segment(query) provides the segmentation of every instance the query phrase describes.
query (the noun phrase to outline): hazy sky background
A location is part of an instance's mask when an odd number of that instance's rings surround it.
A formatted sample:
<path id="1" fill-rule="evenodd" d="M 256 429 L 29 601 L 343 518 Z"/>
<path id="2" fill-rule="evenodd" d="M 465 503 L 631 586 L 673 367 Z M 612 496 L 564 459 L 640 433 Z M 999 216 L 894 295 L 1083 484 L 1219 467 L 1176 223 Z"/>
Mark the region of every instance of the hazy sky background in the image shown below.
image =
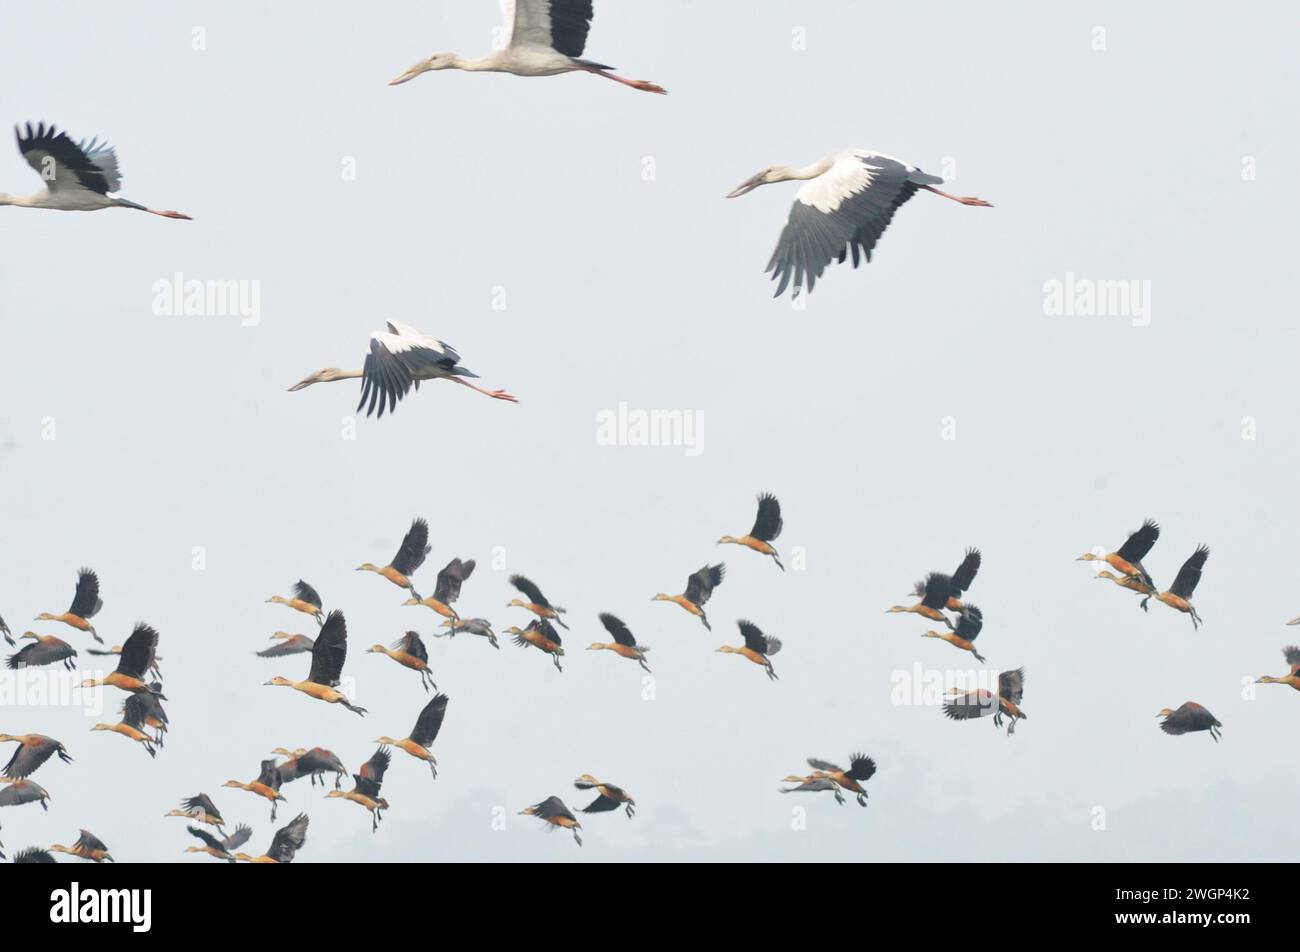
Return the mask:
<path id="1" fill-rule="evenodd" d="M 181 223 L 116 209 L 87 215 L 0 208 L 3 373 L 0 377 L 0 615 L 86 649 L 90 637 L 31 617 L 67 609 L 79 565 L 98 569 L 105 608 L 95 622 L 111 645 L 143 618 L 159 629 L 172 730 L 156 762 L 73 705 L 0 710 L 0 731 L 57 736 L 77 760 L 38 771 L 53 804 L 0 810 L 6 847 L 68 843 L 86 826 L 122 860 L 176 860 L 193 841 L 165 811 L 202 789 L 233 823 L 251 822 L 255 853 L 300 809 L 312 816 L 304 860 L 1168 860 L 1293 858 L 1297 695 L 1280 686 L 1243 698 L 1243 679 L 1286 671 L 1279 648 L 1296 640 L 1296 436 L 1297 15 L 1288 5 L 1124 4 L 599 1 L 586 55 L 671 90 L 658 98 L 582 75 L 537 79 L 436 72 L 394 89 L 385 82 L 430 52 L 487 53 L 499 13 L 491 0 L 340 5 L 240 2 L 132 6 L 69 1 L 54 32 L 45 7 L 10 5 L 0 35 L 0 120 L 47 120 L 118 147 L 126 198 L 195 216 Z M 480 561 L 457 607 L 503 627 L 527 622 L 505 577 L 522 571 L 570 611 L 563 675 L 539 651 L 429 639 L 433 675 L 452 700 L 436 749 L 440 778 L 398 751 L 383 792 L 393 806 L 376 836 L 364 811 L 296 781 L 273 827 L 264 800 L 219 785 L 252 778 L 273 746 L 328 746 L 356 771 L 380 734 L 406 736 L 426 699 L 415 674 L 363 649 L 436 620 L 358 564 L 388 561 L 414 515 L 430 519 L 433 551 L 416 580 L 424 595 L 452 555 Z M 762 274 L 797 186 L 776 184 L 729 202 L 727 191 L 770 163 L 801 165 L 852 146 L 888 152 L 936 174 L 955 161 L 954 191 L 994 202 L 982 210 L 919 194 L 899 214 L 869 267 L 833 267 L 799 311 Z M 890 699 L 895 672 L 968 670 L 970 657 L 921 635 L 923 619 L 885 614 L 927 570 L 953 570 L 967 545 L 981 546 L 985 564 L 968 598 L 984 610 L 988 670 L 1026 666 L 1025 721 L 1012 736 Z M 358 382 L 284 390 L 320 366 L 360 367 L 369 333 L 392 318 L 451 341 L 487 386 L 512 390 L 517 407 L 436 382 L 343 440 Z M 308 658 L 256 659 L 274 629 L 315 633 L 311 619 L 263 602 L 302 576 L 349 619 L 348 674 L 367 719 L 262 682 L 306 675 Z M 1206 624 L 1136 599 L 1071 560 L 1096 545 L 1112 549 L 1148 515 L 1165 529 L 1146 566 L 1164 586 L 1199 542 L 1213 550 L 1195 600 Z M 155 316 L 152 284 L 173 275 L 261 282 L 261 321 Z M 703 413 L 703 451 L 597 445 L 596 414 L 618 406 Z M 1150 281 L 1153 318 L 1045 316 L 1044 284 L 1066 276 Z M 878 760 L 868 808 L 778 794 L 778 780 L 812 755 L 840 761 L 859 748 Z M 556 793 L 576 810 L 591 798 L 570 785 L 583 771 L 627 787 L 641 812 L 587 817 L 584 850 L 516 811 Z M 759 490 L 779 495 L 787 524 L 777 548 L 807 553 L 802 572 L 714 540 L 749 530 Z M 729 570 L 708 609 L 715 631 L 652 597 L 717 557 Z M 581 647 L 606 638 L 596 612 L 616 612 L 652 650 L 656 699 L 646 702 L 635 664 Z M 747 661 L 714 653 L 745 616 L 784 641 L 774 683 Z M 1223 721 L 1223 741 L 1161 733 L 1155 714 L 1195 698 Z M 11 144 L 0 149 L 0 190 L 29 195 L 38 180 Z"/>

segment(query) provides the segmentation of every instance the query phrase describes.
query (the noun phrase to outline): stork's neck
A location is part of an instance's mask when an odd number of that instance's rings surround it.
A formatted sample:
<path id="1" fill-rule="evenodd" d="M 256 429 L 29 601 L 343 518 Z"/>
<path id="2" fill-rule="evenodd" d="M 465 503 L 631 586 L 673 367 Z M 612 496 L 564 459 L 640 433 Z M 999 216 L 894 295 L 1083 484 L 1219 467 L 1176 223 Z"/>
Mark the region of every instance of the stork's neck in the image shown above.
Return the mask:
<path id="1" fill-rule="evenodd" d="M 469 59 L 454 55 L 453 62 L 453 68 L 464 71 L 495 71 L 501 69 L 501 52 L 495 52 L 486 56 L 475 59 Z"/>
<path id="2" fill-rule="evenodd" d="M 788 177 L 795 180 L 808 180 L 816 177 L 826 172 L 834 162 L 831 158 L 823 158 L 823 159 L 811 165 L 795 169 L 787 169 Z"/>
<path id="3" fill-rule="evenodd" d="M 5 193 L 0 193 L 0 206 L 10 205 L 11 206 L 34 207 L 38 206 L 47 196 L 48 192 L 43 192 L 36 195 L 25 197 L 16 196 Z"/>

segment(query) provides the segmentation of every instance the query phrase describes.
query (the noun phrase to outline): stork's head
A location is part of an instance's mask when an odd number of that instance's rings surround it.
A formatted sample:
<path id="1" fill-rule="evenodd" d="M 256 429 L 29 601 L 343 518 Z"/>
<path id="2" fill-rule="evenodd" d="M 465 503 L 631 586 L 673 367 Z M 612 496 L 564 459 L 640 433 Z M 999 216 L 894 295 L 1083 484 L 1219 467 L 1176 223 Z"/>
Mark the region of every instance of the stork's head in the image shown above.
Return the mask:
<path id="1" fill-rule="evenodd" d="M 759 172 L 730 192 L 726 197 L 733 198 L 744 195 L 762 185 L 785 181 L 790 178 L 790 170 L 782 166 L 771 166 Z"/>
<path id="2" fill-rule="evenodd" d="M 306 377 L 288 389 L 289 392 L 295 392 L 316 383 L 323 382 L 331 382 L 346 378 L 345 372 L 337 368 L 325 368 Z"/>
<path id="3" fill-rule="evenodd" d="M 429 57 L 418 61 L 400 75 L 389 81 L 390 86 L 402 84 L 425 72 L 456 68 L 457 56 L 452 53 L 435 53 Z"/>

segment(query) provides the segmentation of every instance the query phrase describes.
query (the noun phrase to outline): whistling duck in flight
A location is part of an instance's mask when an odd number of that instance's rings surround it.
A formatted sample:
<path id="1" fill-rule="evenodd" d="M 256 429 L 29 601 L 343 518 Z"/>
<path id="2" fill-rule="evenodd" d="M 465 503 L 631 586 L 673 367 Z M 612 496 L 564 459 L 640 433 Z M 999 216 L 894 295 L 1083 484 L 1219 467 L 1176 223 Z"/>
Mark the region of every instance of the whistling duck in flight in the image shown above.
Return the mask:
<path id="1" fill-rule="evenodd" d="M 449 699 L 446 694 L 439 693 L 424 706 L 409 736 L 402 739 L 395 739 L 385 736 L 378 738 L 375 743 L 395 747 L 428 764 L 434 780 L 437 776 L 436 759 L 429 749 L 438 735 L 444 720 Z"/>
<path id="2" fill-rule="evenodd" d="M 1266 683 L 1285 684 L 1300 692 L 1300 647 L 1288 646 L 1283 649 L 1285 659 L 1290 669 L 1287 675 L 1279 677 L 1264 676 L 1257 679 L 1257 683 Z"/>
<path id="3" fill-rule="evenodd" d="M 357 571 L 367 571 L 377 573 L 396 585 L 409 590 L 415 599 L 420 599 L 409 577 L 423 564 L 432 547 L 428 543 L 428 524 L 423 518 L 416 518 L 407 532 L 396 554 L 388 565 L 379 567 L 371 563 L 365 563 L 358 567 Z"/>
<path id="4" fill-rule="evenodd" d="M 33 639 L 33 643 L 25 646 L 7 658 L 6 665 L 11 670 L 48 665 L 61 662 L 67 671 L 75 669 L 77 663 L 73 660 L 77 655 L 77 651 L 66 642 L 54 636 L 42 636 L 30 631 L 22 634 L 21 639 Z"/>
<path id="5" fill-rule="evenodd" d="M 960 597 L 971 585 L 981 565 L 981 554 L 978 548 L 968 548 L 962 561 L 955 572 L 949 577 L 949 596 L 945 607 L 952 611 L 960 611 L 962 604 Z M 918 582 L 914 587 L 913 596 L 919 599 L 925 597 L 925 582 Z"/>
<path id="6" fill-rule="evenodd" d="M 1195 631 L 1202 620 L 1190 600 L 1195 589 L 1200 580 L 1203 567 L 1208 557 L 1209 551 L 1207 546 L 1201 544 L 1186 561 L 1179 571 L 1171 588 L 1167 591 L 1149 596 L 1181 612 L 1189 614 Z"/>
<path id="7" fill-rule="evenodd" d="M 688 577 L 688 581 L 685 593 L 680 595 L 656 594 L 652 600 L 670 601 L 677 604 L 690 613 L 700 618 L 707 630 L 712 630 L 703 608 L 709 599 L 714 588 L 721 584 L 725 576 L 725 565 L 721 563 L 712 566 L 706 565 Z"/>
<path id="8" fill-rule="evenodd" d="M 1156 594 L 1155 589 L 1136 576 L 1117 576 L 1106 570 L 1102 570 L 1096 573 L 1095 578 L 1109 580 L 1122 587 L 1139 594 L 1148 596 Z M 1145 597 L 1140 604 L 1143 610 L 1147 611 L 1147 600 Z"/>
<path id="9" fill-rule="evenodd" d="M 430 608 L 445 618 L 459 621 L 459 616 L 450 606 L 458 600 L 462 583 L 472 575 L 476 564 L 474 560 L 463 561 L 456 557 L 438 573 L 434 595 L 423 599 L 409 598 L 403 605 L 422 605 Z"/>
<path id="10" fill-rule="evenodd" d="M 248 841 L 252 834 L 251 827 L 245 824 L 239 824 L 233 833 L 223 838 L 218 838 L 196 826 L 187 826 L 187 831 L 205 845 L 187 847 L 185 853 L 204 853 L 221 860 L 231 863 L 236 861 L 233 851 Z"/>
<path id="11" fill-rule="evenodd" d="M 253 793 L 266 799 L 271 802 L 271 821 L 275 821 L 278 801 L 288 799 L 279 793 L 282 782 L 281 774 L 277 767 L 275 758 L 261 761 L 260 773 L 256 779 L 249 783 L 244 783 L 234 780 L 227 781 L 223 786 L 241 789 Z"/>
<path id="12" fill-rule="evenodd" d="M 1024 669 L 1020 668 L 1012 671 L 1003 671 L 998 678 L 998 693 L 996 697 L 984 688 L 965 692 L 954 689 L 948 693 L 953 697 L 943 705 L 944 715 L 953 720 L 975 719 L 992 714 L 995 727 L 1001 727 L 1004 716 L 1010 719 L 1007 734 L 1013 735 L 1017 719 L 1027 719 L 1027 715 L 1018 707 L 1023 697 L 1024 681 Z"/>
<path id="13" fill-rule="evenodd" d="M 61 742 L 41 734 L 12 735 L 0 734 L 0 743 L 16 741 L 19 745 L 2 772 L 2 779 L 20 779 L 28 777 L 55 754 L 65 763 L 71 763 L 72 759 Z"/>
<path id="14" fill-rule="evenodd" d="M 48 811 L 48 801 L 50 797 L 45 789 L 33 781 L 26 779 L 9 783 L 0 789 L 0 807 L 13 806 L 34 802 L 39 802 L 43 810 Z M 6 778 L 0 778 L 1 783 Z"/>
<path id="15" fill-rule="evenodd" d="M 426 693 L 431 685 L 436 690 L 437 686 L 429 672 L 427 650 L 418 633 L 414 631 L 407 631 L 403 637 L 394 642 L 392 648 L 386 648 L 378 643 L 367 649 L 367 653 L 378 653 L 386 655 L 401 665 L 419 673 Z"/>
<path id="16" fill-rule="evenodd" d="M 491 622 L 481 618 L 471 619 L 448 619 L 442 622 L 440 627 L 450 629 L 446 632 L 434 632 L 434 637 L 454 637 L 457 633 L 464 632 L 487 638 L 493 647 L 499 650 L 499 645 L 497 637 L 491 626 Z"/>
<path id="17" fill-rule="evenodd" d="M 1179 735 L 1191 732 L 1208 731 L 1216 743 L 1221 735 L 1219 729 L 1222 725 L 1207 709 L 1196 702 L 1188 701 L 1176 709 L 1164 708 L 1156 716 L 1165 718 L 1160 726 L 1163 731 L 1172 735 Z"/>
<path id="18" fill-rule="evenodd" d="M 769 493 L 763 493 L 758 496 L 758 510 L 755 522 L 749 534 L 741 537 L 723 536 L 718 540 L 718 544 L 738 544 L 773 558 L 778 567 L 784 571 L 779 555 L 770 543 L 780 536 L 783 526 L 780 505 L 775 496 Z"/>
<path id="19" fill-rule="evenodd" d="M 715 651 L 741 655 L 754 663 L 764 667 L 769 679 L 776 680 L 776 675 L 770 661 L 770 656 L 779 652 L 782 646 L 779 639 L 765 635 L 755 624 L 741 619 L 737 624 L 744 639 L 744 646 L 738 648 L 726 645 L 720 647 Z"/>
<path id="20" fill-rule="evenodd" d="M 298 850 L 302 848 L 305 842 L 309 819 L 306 814 L 301 814 L 275 833 L 271 846 L 265 855 L 255 857 L 242 853 L 235 853 L 235 860 L 263 864 L 287 864 L 292 862 Z"/>
<path id="21" fill-rule="evenodd" d="M 122 720 L 117 724 L 98 723 L 92 726 L 92 731 L 106 731 L 116 733 L 142 745 L 151 758 L 156 757 L 157 751 L 154 740 L 143 731 L 149 726 L 147 722 L 148 712 L 147 692 L 138 692 L 130 695 L 121 708 Z"/>
<path id="22" fill-rule="evenodd" d="M 551 655 L 554 664 L 558 671 L 563 671 L 559 659 L 564 654 L 560 636 L 545 618 L 534 619 L 524 630 L 513 626 L 505 630 L 505 634 L 514 636 L 513 640 L 517 646 L 526 648 L 531 645 Z"/>
<path id="23" fill-rule="evenodd" d="M 959 611 L 957 625 L 950 631 L 938 632 L 931 630 L 924 633 L 922 637 L 941 639 L 962 650 L 969 651 L 977 661 L 982 663 L 986 660 L 975 648 L 974 643 L 982 628 L 982 613 L 978 607 L 972 604 L 964 604 Z"/>
<path id="24" fill-rule="evenodd" d="M 575 788 L 579 790 L 597 789 L 598 797 L 580 811 L 588 814 L 613 811 L 622 806 L 630 819 L 635 815 L 635 800 L 622 788 L 612 784 L 600 782 L 591 774 L 583 774 L 574 783 Z"/>
<path id="25" fill-rule="evenodd" d="M 582 846 L 582 839 L 578 832 L 581 828 L 581 824 L 559 797 L 551 796 L 546 800 L 520 811 L 520 815 L 536 816 L 548 825 L 548 830 L 561 829 L 571 830 L 577 845 Z"/>
<path id="26" fill-rule="evenodd" d="M 45 186 L 40 192 L 26 198 L 0 193 L 0 206 L 9 205 L 22 207 L 88 211 L 110 208 L 129 208 L 172 219 L 190 220 L 190 216 L 171 210 L 155 210 L 120 197 L 110 197 L 108 193 L 119 190 L 121 178 L 115 150 L 106 143 L 91 139 L 74 143 L 64 131 L 39 123 L 35 128 L 28 122 L 25 129 L 15 126 L 18 148 L 29 165 L 40 175 Z"/>
<path id="27" fill-rule="evenodd" d="M 650 650 L 648 646 L 638 645 L 634 636 L 624 623 L 619 618 L 608 613 L 600 613 L 598 617 L 602 624 L 614 639 L 614 643 L 592 643 L 587 650 L 611 650 L 622 657 L 637 661 L 641 668 L 650 673 L 644 653 Z"/>
<path id="28" fill-rule="evenodd" d="M 876 765 L 871 758 L 863 754 L 855 753 L 850 756 L 850 768 L 845 770 L 832 763 L 811 757 L 807 762 L 814 770 L 813 777 L 829 779 L 838 786 L 855 794 L 858 804 L 863 807 L 867 806 L 867 793 L 861 785 L 876 773 Z"/>
<path id="29" fill-rule="evenodd" d="M 387 801 L 379 796 L 383 778 L 390 763 L 391 757 L 388 747 L 381 746 L 361 768 L 359 773 L 354 775 L 354 788 L 350 791 L 332 790 L 327 793 L 327 798 L 341 798 L 359 804 L 372 813 L 372 832 L 376 832 L 382 817 L 382 811 L 388 809 L 389 805 Z"/>
<path id="30" fill-rule="evenodd" d="M 144 679 L 147 673 L 156 666 L 155 653 L 159 638 L 158 632 L 145 623 L 139 623 L 123 645 L 116 669 L 102 679 L 88 678 L 81 682 L 80 687 L 111 686 L 133 693 L 150 690 Z"/>
<path id="31" fill-rule="evenodd" d="M 1091 552 L 1085 553 L 1075 560 L 1088 561 L 1105 561 L 1118 571 L 1127 576 L 1134 576 L 1154 590 L 1155 584 L 1141 563 L 1160 536 L 1160 529 L 1155 521 L 1147 518 L 1139 529 L 1130 534 L 1123 545 L 1116 551 L 1105 555 L 1099 556 Z"/>
<path id="32" fill-rule="evenodd" d="M 277 631 L 270 638 L 281 642 L 268 648 L 254 653 L 261 657 L 281 657 L 310 652 L 314 646 L 314 640 L 304 635 Z"/>
<path id="33" fill-rule="evenodd" d="M 832 792 L 837 803 L 843 804 L 845 799 L 840 791 L 839 785 L 822 773 L 814 773 L 806 776 L 788 775 L 781 782 L 795 784 L 797 786 L 786 788 L 778 788 L 781 793 L 785 794 L 797 792 Z"/>
<path id="34" fill-rule="evenodd" d="M 952 623 L 943 613 L 942 609 L 947 607 L 951 594 L 951 577 L 943 573 L 931 572 L 924 581 L 916 583 L 915 590 L 921 599 L 917 604 L 909 606 L 891 606 L 886 613 L 914 613 L 931 620 L 942 622 L 952 629 Z"/>
<path id="35" fill-rule="evenodd" d="M 613 67 L 582 58 L 593 16 L 592 0 L 502 0 L 505 39 L 494 51 L 479 59 L 467 60 L 453 53 L 437 53 L 420 61 L 389 82 L 390 86 L 402 84 L 426 72 L 451 69 L 475 72 L 500 72 L 527 77 L 550 76 L 574 72 L 587 72 L 639 90 L 664 95 L 667 90 L 649 81 L 627 79 L 612 72 Z"/>
<path id="36" fill-rule="evenodd" d="M 225 821 L 213 802 L 205 793 L 182 800 L 181 809 L 173 809 L 164 817 L 181 817 L 193 820 L 202 824 L 212 825 L 220 830 L 224 826 Z"/>
<path id="37" fill-rule="evenodd" d="M 980 198 L 954 196 L 935 187 L 945 180 L 888 155 L 860 149 L 836 152 L 807 167 L 795 168 L 778 165 L 765 168 L 725 196 L 733 199 L 765 185 L 793 180 L 806 182 L 798 192 L 766 270 L 779 282 L 775 295 L 780 297 L 793 278 L 795 298 L 800 294 L 806 281 L 809 293 L 832 261 L 844 262 L 851 251 L 854 269 L 862 258 L 869 262 L 877 242 L 890 223 L 895 212 L 919 190 L 925 190 L 967 206 L 992 207 Z"/>
<path id="38" fill-rule="evenodd" d="M 74 598 L 68 611 L 61 614 L 40 613 L 35 620 L 61 622 L 81 631 L 90 633 L 97 642 L 103 643 L 89 620 L 95 616 L 104 606 L 99 596 L 99 582 L 96 572 L 87 568 L 81 568 L 79 572 Z"/>
<path id="39" fill-rule="evenodd" d="M 357 411 L 367 404 L 366 416 L 372 415 L 378 406 L 378 417 L 394 410 L 397 403 L 423 380 L 447 379 L 493 398 L 518 403 L 518 399 L 503 390 L 491 391 L 471 383 L 463 378 L 479 376 L 458 363 L 460 357 L 452 346 L 407 325 L 389 320 L 386 332 L 375 332 L 370 338 L 370 351 L 361 370 L 341 370 L 330 366 L 310 375 L 288 389 L 291 393 L 317 383 L 362 378 L 362 389 Z"/>
<path id="40" fill-rule="evenodd" d="M 292 586 L 292 596 L 288 598 L 276 595 L 268 599 L 267 603 L 281 604 L 300 612 L 314 616 L 319 626 L 323 623 L 324 615 L 322 607 L 322 601 L 316 590 L 302 579 Z"/>
<path id="41" fill-rule="evenodd" d="M 522 607 L 544 620 L 553 620 L 566 630 L 569 628 L 559 616 L 566 612 L 565 608 L 552 605 L 547 599 L 538 586 L 525 577 L 516 574 L 509 577 L 510 584 L 523 594 L 529 600 L 512 599 L 506 607 Z"/>
<path id="42" fill-rule="evenodd" d="M 347 638 L 346 621 L 341 611 L 333 610 L 328 615 L 313 646 L 311 669 L 305 681 L 295 681 L 282 677 L 275 677 L 264 684 L 278 686 L 288 686 L 313 698 L 332 704 L 338 704 L 363 717 L 366 713 L 366 709 L 352 704 L 343 693 L 337 690 L 347 653 Z"/>
<path id="43" fill-rule="evenodd" d="M 324 748 L 315 747 L 309 750 L 301 749 L 290 751 L 284 748 L 276 748 L 273 753 L 291 758 L 277 767 L 283 783 L 288 783 L 307 775 L 313 787 L 318 781 L 325 786 L 324 773 L 335 773 L 335 790 L 340 787 L 341 778 L 349 773 L 336 754 Z"/>
<path id="44" fill-rule="evenodd" d="M 56 843 L 50 847 L 50 852 L 67 854 L 96 863 L 109 862 L 115 862 L 104 842 L 83 828 L 79 833 L 79 837 L 71 848 Z"/>

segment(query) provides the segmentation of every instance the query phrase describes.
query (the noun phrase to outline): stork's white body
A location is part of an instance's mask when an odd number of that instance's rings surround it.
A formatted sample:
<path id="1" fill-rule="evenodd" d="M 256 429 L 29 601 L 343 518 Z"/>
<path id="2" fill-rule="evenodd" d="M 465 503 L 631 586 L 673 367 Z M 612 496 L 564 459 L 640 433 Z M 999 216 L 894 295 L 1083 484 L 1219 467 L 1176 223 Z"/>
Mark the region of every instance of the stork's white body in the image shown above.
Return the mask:
<path id="1" fill-rule="evenodd" d="M 835 261 L 844 262 L 851 253 L 855 269 L 862 258 L 870 262 L 874 248 L 899 207 L 922 189 L 966 205 L 989 206 L 979 198 L 953 196 L 936 188 L 943 180 L 895 157 L 865 149 L 851 149 L 834 153 L 806 167 L 769 166 L 730 192 L 727 198 L 739 197 L 763 185 L 787 181 L 803 181 L 767 269 L 778 283 L 776 295 L 781 295 L 792 280 L 796 297 L 806 287 L 810 292 L 828 265 Z"/>
<path id="2" fill-rule="evenodd" d="M 90 211 L 113 207 L 123 207 L 121 202 L 117 199 L 85 190 L 76 190 L 69 193 L 56 194 L 47 189 L 27 197 L 19 197 L 0 193 L 0 205 L 73 211 Z M 135 207 L 133 203 L 124 207 Z"/>
<path id="3" fill-rule="evenodd" d="M 115 151 L 105 143 L 92 139 L 75 143 L 64 132 L 40 122 L 35 128 L 28 122 L 25 130 L 15 127 L 18 148 L 25 160 L 45 183 L 45 188 L 31 196 L 21 197 L 0 193 L 0 206 L 10 206 L 73 211 L 90 211 L 116 207 L 145 211 L 163 217 L 189 220 L 188 215 L 168 210 L 156 210 L 108 193 L 117 191 L 122 182 Z"/>
<path id="4" fill-rule="evenodd" d="M 589 72 L 637 89 L 661 94 L 665 92 L 661 87 L 643 80 L 631 80 L 614 74 L 608 66 L 582 58 L 592 14 L 591 0 L 501 0 L 506 41 L 501 48 L 481 58 L 467 59 L 453 53 L 436 53 L 416 63 L 391 81 L 389 85 L 400 85 L 426 72 L 444 70 L 457 70 L 469 72 L 500 72 L 527 77 L 542 77 L 574 72 Z"/>

